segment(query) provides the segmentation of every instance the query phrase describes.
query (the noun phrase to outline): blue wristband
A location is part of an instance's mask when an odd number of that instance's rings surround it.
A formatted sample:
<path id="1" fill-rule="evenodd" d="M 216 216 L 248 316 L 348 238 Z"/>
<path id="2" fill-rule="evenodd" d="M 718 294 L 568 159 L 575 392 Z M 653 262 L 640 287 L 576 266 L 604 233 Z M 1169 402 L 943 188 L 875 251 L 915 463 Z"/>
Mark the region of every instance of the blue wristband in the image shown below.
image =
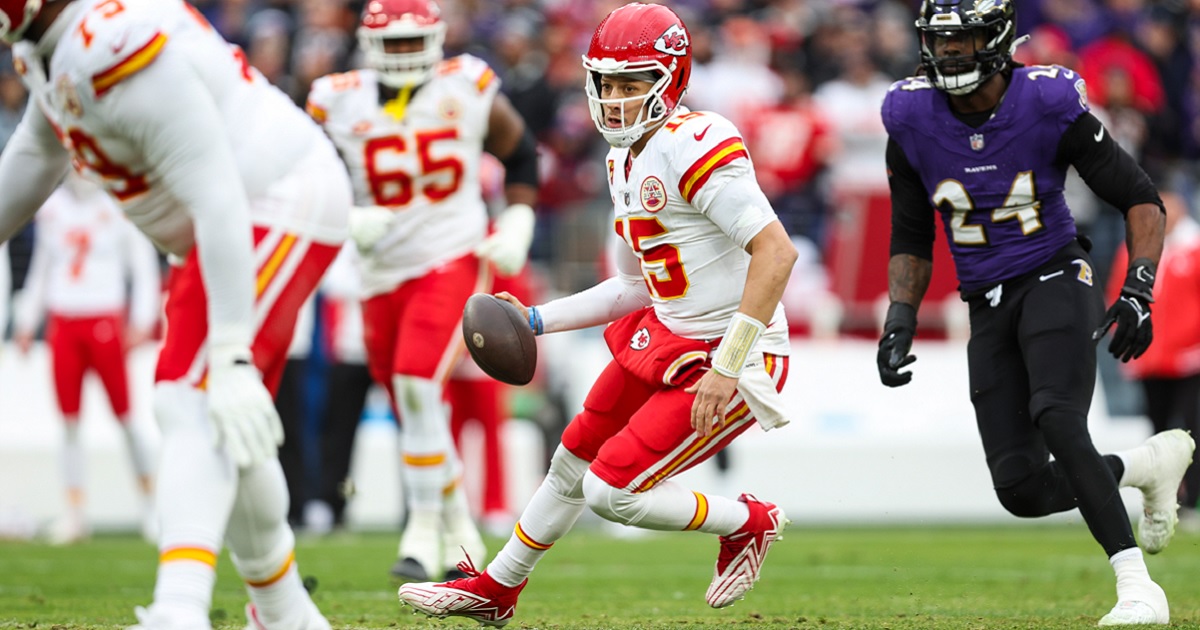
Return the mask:
<path id="1" fill-rule="evenodd" d="M 528 322 L 532 331 L 534 332 L 535 336 L 543 335 L 544 329 L 543 321 L 537 307 L 530 307 L 528 310 Z"/>

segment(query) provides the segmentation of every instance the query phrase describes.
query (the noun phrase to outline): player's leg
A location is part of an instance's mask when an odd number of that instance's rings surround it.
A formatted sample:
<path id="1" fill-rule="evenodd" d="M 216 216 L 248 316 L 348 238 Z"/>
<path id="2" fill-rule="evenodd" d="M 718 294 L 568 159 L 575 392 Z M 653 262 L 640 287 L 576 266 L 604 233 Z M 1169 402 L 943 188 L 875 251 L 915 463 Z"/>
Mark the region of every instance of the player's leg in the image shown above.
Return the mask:
<path id="1" fill-rule="evenodd" d="M 407 494 L 408 520 L 399 545 L 397 562 L 391 574 L 400 579 L 423 580 L 466 559 L 463 553 L 479 559 L 487 552 L 467 506 L 460 479 L 461 465 L 451 437 L 443 387 L 453 367 L 462 356 L 461 326 L 462 308 L 471 294 L 491 286 L 487 270 L 472 256 L 463 256 L 401 286 L 399 299 L 403 302 L 392 368 L 392 380 L 395 404 L 401 418 L 404 486 Z"/>
<path id="2" fill-rule="evenodd" d="M 293 533 L 287 521 L 289 497 L 286 481 L 279 460 L 273 459 L 253 468 L 239 470 L 236 501 L 230 516 L 225 540 L 230 550 L 233 563 L 244 582 L 251 601 L 246 614 L 252 625 L 269 630 L 321 630 L 330 627 L 309 597 L 296 566 Z M 259 246 L 272 252 L 267 258 L 279 260 L 274 273 L 261 272 L 258 284 L 263 288 L 255 306 L 259 326 L 252 347 L 255 363 L 262 373 L 264 382 L 273 393 L 278 389 L 287 361 L 286 356 L 300 310 L 317 287 L 321 277 L 336 256 L 338 247 L 287 234 L 275 240 L 275 231 L 255 231 L 260 236 Z"/>
<path id="3" fill-rule="evenodd" d="M 1077 499 L 1080 512 L 1096 540 L 1105 551 L 1116 573 L 1118 603 L 1100 624 L 1168 622 L 1169 616 L 1166 598 L 1161 588 L 1150 579 L 1141 551 L 1136 545 L 1112 465 L 1095 449 L 1087 428 L 1087 415 L 1094 389 L 1096 357 L 1091 334 L 1101 320 L 1104 307 L 1099 290 L 1086 283 L 1067 277 L 1059 281 L 1034 283 L 1025 298 L 1017 330 L 1018 339 L 1025 357 L 1031 391 L 1030 412 L 1058 466 L 1064 471 Z M 1125 465 L 1126 473 L 1135 467 Z"/>
<path id="4" fill-rule="evenodd" d="M 482 520 L 489 529 L 498 525 L 505 534 L 512 525 L 512 518 L 508 510 L 505 485 L 505 459 L 502 444 L 503 421 L 507 414 L 502 401 L 502 391 L 505 386 L 489 377 L 468 358 L 463 358 L 456 367 L 446 387 L 446 396 L 450 406 L 451 428 L 455 445 L 461 454 L 461 435 L 466 423 L 474 421 L 481 430 L 483 439 L 482 478 Z"/>
<path id="5" fill-rule="evenodd" d="M 721 536 L 721 550 L 706 600 L 714 607 L 725 607 L 744 597 L 757 580 L 768 549 L 780 536 L 788 521 L 780 508 L 744 493 L 738 500 L 695 492 L 669 479 L 708 459 L 753 425 L 755 419 L 740 390 L 726 406 L 724 421 L 708 436 L 698 436 L 691 427 L 690 416 L 694 395 L 679 387 L 659 391 L 633 416 L 628 426 L 605 444 L 585 476 L 583 488 L 589 507 L 602 517 L 622 524 L 663 531 L 700 531 Z M 748 369 L 766 370 L 777 390 L 783 388 L 787 371 L 787 357 L 768 356 L 767 364 Z"/>
<path id="6" fill-rule="evenodd" d="M 143 536 L 152 543 L 157 537 L 157 518 L 155 514 L 153 499 L 153 464 L 146 434 L 131 421 L 127 360 L 122 336 L 124 328 L 122 315 L 113 315 L 96 318 L 93 323 L 93 332 L 89 337 L 88 357 L 90 366 L 99 378 L 105 390 L 111 407 L 121 429 L 143 503 Z"/>
<path id="7" fill-rule="evenodd" d="M 503 625 L 514 613 L 517 598 L 538 562 L 553 545 L 572 528 L 585 506 L 582 483 L 588 464 L 607 440 L 626 425 L 629 418 L 653 394 L 653 389 L 629 375 L 614 362 L 610 362 L 591 389 L 581 412 L 565 430 L 562 441 L 552 458 L 549 470 L 520 517 L 513 534 L 485 571 L 478 573 L 471 566 L 468 578 L 439 584 L 412 583 L 402 586 L 399 591 L 400 601 L 419 611 L 436 616 L 465 616 L 492 625 Z"/>
<path id="8" fill-rule="evenodd" d="M 51 314 L 47 327 L 47 338 L 58 405 L 64 422 L 64 440 L 62 454 L 62 469 L 65 483 L 67 511 L 53 526 L 49 534 L 49 541 L 56 544 L 68 544 L 86 538 L 88 530 L 85 514 L 85 455 L 80 436 L 80 414 L 82 386 L 86 367 L 85 356 L 82 352 L 86 328 L 80 326 L 78 320 L 58 317 Z"/>

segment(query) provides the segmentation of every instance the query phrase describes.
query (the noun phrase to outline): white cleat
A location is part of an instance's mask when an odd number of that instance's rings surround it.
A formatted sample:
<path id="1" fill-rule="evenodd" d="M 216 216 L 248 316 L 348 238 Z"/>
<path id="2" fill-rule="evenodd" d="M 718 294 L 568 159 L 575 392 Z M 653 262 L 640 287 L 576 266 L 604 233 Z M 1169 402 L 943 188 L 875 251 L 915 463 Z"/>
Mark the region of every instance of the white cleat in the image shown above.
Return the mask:
<path id="1" fill-rule="evenodd" d="M 444 581 L 467 577 L 466 573 L 457 568 L 460 563 L 478 558 L 481 562 L 487 559 L 487 548 L 473 522 L 468 518 L 465 523 L 447 523 L 447 529 L 442 536 L 443 564 L 445 568 Z"/>
<path id="2" fill-rule="evenodd" d="M 391 570 L 392 578 L 404 581 L 425 581 L 432 578 L 432 571 L 440 569 L 442 552 L 441 546 L 440 513 L 426 514 L 415 512 L 411 516 L 399 543 L 397 560 Z"/>
<path id="3" fill-rule="evenodd" d="M 782 537 L 782 532 L 790 522 L 776 505 L 758 500 L 752 495 L 744 494 L 738 499 L 748 505 L 750 516 L 746 524 L 731 536 L 720 536 L 720 550 L 714 571 L 714 575 L 706 594 L 706 600 L 712 608 L 723 608 L 743 599 L 759 579 L 762 565 L 771 545 Z"/>
<path id="4" fill-rule="evenodd" d="M 127 630 L 211 630 L 211 624 L 207 615 L 198 613 L 193 615 L 171 614 L 161 608 L 152 605 L 148 608 L 139 606 L 135 608 L 135 615 L 138 620 L 137 624 L 127 628 Z"/>
<path id="5" fill-rule="evenodd" d="M 264 620 L 253 603 L 248 603 L 245 607 L 245 613 L 247 621 L 246 630 L 331 630 L 331 626 L 327 619 L 322 615 L 314 603 L 309 598 L 296 612 L 295 618 L 287 618 L 276 621 L 268 621 Z"/>
<path id="6" fill-rule="evenodd" d="M 1138 593 L 1127 595 L 1126 598 L 1120 599 L 1113 609 L 1098 622 L 1098 626 L 1143 625 L 1165 625 L 1169 623 L 1169 606 L 1164 592 L 1155 582 L 1148 581 L 1138 589 Z"/>
<path id="7" fill-rule="evenodd" d="M 1174 534 L 1178 520 L 1177 492 L 1183 477 L 1192 460 L 1195 444 L 1193 439 L 1185 430 L 1175 429 L 1155 434 L 1139 447 L 1130 451 L 1129 455 L 1139 469 L 1133 479 L 1141 483 L 1132 484 L 1142 490 L 1144 507 L 1138 530 L 1140 543 L 1144 551 L 1151 554 L 1159 553 L 1169 544 Z"/>

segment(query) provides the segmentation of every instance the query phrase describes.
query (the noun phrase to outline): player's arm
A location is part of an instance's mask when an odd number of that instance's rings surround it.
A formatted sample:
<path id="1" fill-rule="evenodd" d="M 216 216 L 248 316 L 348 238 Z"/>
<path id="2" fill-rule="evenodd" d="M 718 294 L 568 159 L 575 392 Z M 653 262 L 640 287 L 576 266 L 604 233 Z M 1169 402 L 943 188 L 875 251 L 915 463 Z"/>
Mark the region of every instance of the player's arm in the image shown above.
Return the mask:
<path id="1" fill-rule="evenodd" d="M 1067 129 L 1059 143 L 1057 158 L 1061 161 L 1073 165 L 1090 188 L 1103 200 L 1121 210 L 1126 218 L 1126 241 L 1130 262 L 1120 297 L 1107 312 L 1103 323 L 1093 335 L 1098 341 L 1115 323 L 1116 329 L 1108 350 L 1123 362 L 1141 356 L 1153 340 L 1150 305 L 1153 301 L 1153 288 L 1157 265 L 1161 257 L 1165 235 L 1165 211 L 1154 184 L 1133 158 L 1115 142 L 1099 120 L 1089 112 L 1083 112 Z"/>
<path id="2" fill-rule="evenodd" d="M 69 156 L 58 140 L 53 128 L 35 103 L 31 101 L 27 107 L 20 122 L 0 156 L 0 219 L 0 242 L 7 242 L 31 219 L 57 186 L 69 168 Z"/>
<path id="3" fill-rule="evenodd" d="M 500 159 L 505 168 L 505 190 L 508 207 L 496 217 L 495 231 L 476 248 L 475 253 L 492 261 L 500 272 L 507 275 L 515 274 L 524 266 L 532 240 L 535 220 L 533 208 L 537 201 L 538 179 L 537 146 L 533 135 L 504 93 L 497 93 L 492 101 L 488 122 L 488 130 L 483 149 Z"/>
<path id="4" fill-rule="evenodd" d="M 44 316 L 45 308 L 45 294 L 49 279 L 51 257 L 56 253 L 49 233 L 51 229 L 41 225 L 34 232 L 34 240 L 33 249 L 23 287 L 14 301 L 14 340 L 19 350 L 24 354 L 31 348 L 36 331 Z M 3 261 L 7 265 L 7 255 Z"/>
<path id="5" fill-rule="evenodd" d="M 889 138 L 886 154 L 892 210 L 892 225 L 888 269 L 889 307 L 877 355 L 877 364 L 882 382 L 890 388 L 906 384 L 912 379 L 912 372 L 898 371 L 916 360 L 915 356 L 909 354 L 917 325 L 917 311 L 929 286 L 932 274 L 932 256 L 935 231 L 934 213 L 922 181 L 897 143 Z"/>
<path id="6" fill-rule="evenodd" d="M 502 293 L 497 296 L 517 306 L 530 323 L 535 335 L 579 329 L 608 323 L 637 310 L 651 305 L 652 299 L 641 273 L 639 259 L 626 247 L 619 247 L 616 256 L 617 274 L 586 290 L 534 307 L 526 307 L 508 293 Z"/>
<path id="7" fill-rule="evenodd" d="M 234 151 L 215 102 L 188 60 L 172 52 L 171 44 L 143 70 L 126 79 L 98 101 L 99 115 L 119 133 L 133 142 L 156 171 L 155 183 L 162 186 L 189 211 L 194 227 L 194 239 L 207 292 L 209 369 L 207 383 L 209 414 L 217 429 L 216 434 L 239 466 L 248 467 L 275 456 L 278 443 L 282 442 L 282 429 L 273 401 L 254 365 L 250 349 L 254 331 L 255 269 L 248 197 L 238 170 Z"/>

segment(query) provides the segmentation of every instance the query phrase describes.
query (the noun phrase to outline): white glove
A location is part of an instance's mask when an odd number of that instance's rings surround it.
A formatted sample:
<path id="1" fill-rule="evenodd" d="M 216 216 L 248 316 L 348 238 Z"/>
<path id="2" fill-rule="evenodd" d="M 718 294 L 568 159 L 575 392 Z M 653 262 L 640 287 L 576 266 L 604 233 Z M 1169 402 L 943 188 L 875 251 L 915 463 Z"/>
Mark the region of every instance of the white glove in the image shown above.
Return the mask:
<path id="1" fill-rule="evenodd" d="M 474 253 L 478 256 L 493 262 L 501 275 L 510 276 L 517 274 L 525 264 L 533 237 L 535 218 L 533 210 L 528 204 L 513 204 L 504 210 L 495 220 L 495 231 L 475 248 Z"/>
<path id="2" fill-rule="evenodd" d="M 372 251 L 377 242 L 387 234 L 396 215 L 394 211 L 386 207 L 377 206 L 352 207 L 349 216 L 349 232 L 360 253 L 367 255 Z"/>
<path id="3" fill-rule="evenodd" d="M 249 468 L 277 456 L 277 448 L 284 440 L 283 427 L 271 395 L 262 382 L 261 375 L 253 363 L 251 353 L 246 347 L 238 344 L 210 347 L 209 368 L 207 380 L 209 415 L 215 427 L 217 445 L 222 445 L 240 468 Z"/>

